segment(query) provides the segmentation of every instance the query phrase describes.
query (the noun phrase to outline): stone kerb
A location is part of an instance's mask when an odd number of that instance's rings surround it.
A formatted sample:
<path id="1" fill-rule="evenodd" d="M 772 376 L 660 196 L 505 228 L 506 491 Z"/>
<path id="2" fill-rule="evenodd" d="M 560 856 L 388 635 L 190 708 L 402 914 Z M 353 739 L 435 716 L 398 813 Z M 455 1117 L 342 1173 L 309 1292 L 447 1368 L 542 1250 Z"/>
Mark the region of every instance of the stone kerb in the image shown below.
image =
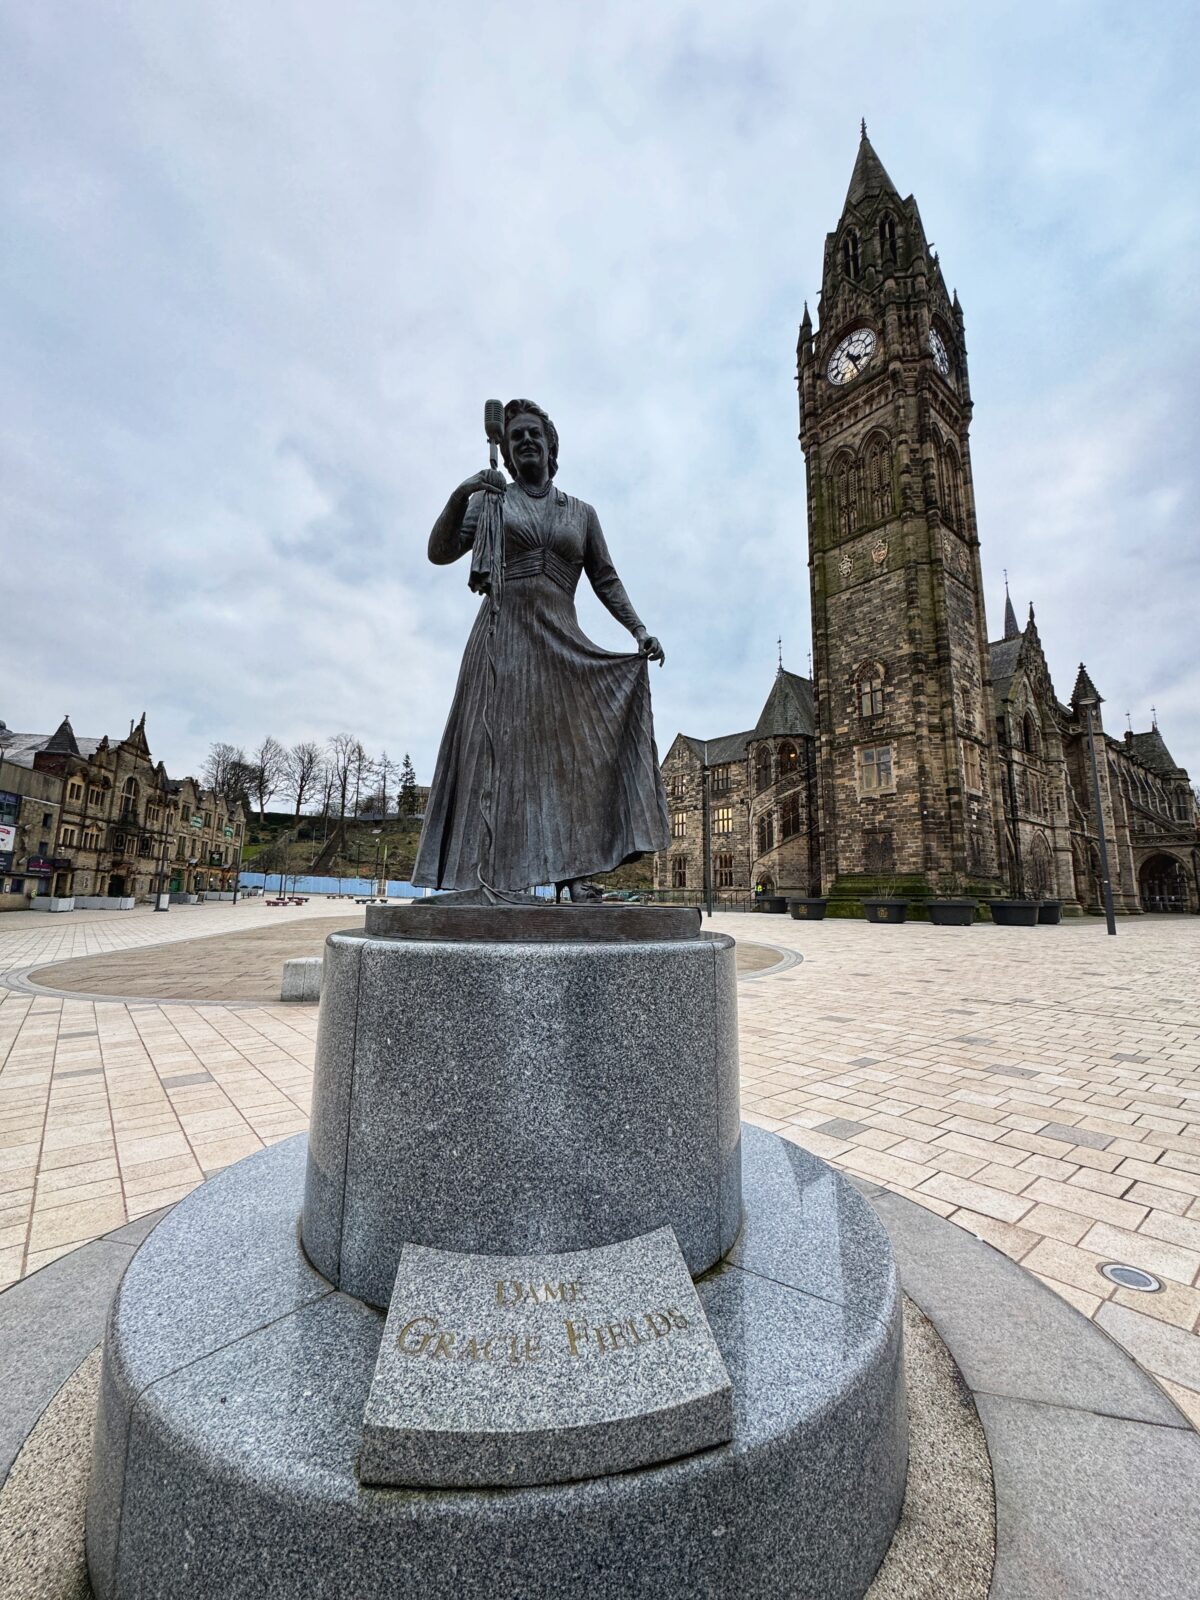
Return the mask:
<path id="1" fill-rule="evenodd" d="M 672 939 L 515 941 L 372 937 L 366 932 L 332 934 L 326 943 L 302 1237 L 310 1259 L 335 1285 L 378 1306 L 387 1306 L 405 1242 L 480 1254 L 554 1253 L 609 1244 L 670 1225 L 693 1275 L 712 1266 L 734 1241 L 741 1221 L 734 946 L 723 934 Z"/>
<path id="2" fill-rule="evenodd" d="M 281 989 L 281 1000 L 285 1002 L 314 1002 L 320 999 L 323 963 L 320 957 L 290 958 L 284 962 Z"/>

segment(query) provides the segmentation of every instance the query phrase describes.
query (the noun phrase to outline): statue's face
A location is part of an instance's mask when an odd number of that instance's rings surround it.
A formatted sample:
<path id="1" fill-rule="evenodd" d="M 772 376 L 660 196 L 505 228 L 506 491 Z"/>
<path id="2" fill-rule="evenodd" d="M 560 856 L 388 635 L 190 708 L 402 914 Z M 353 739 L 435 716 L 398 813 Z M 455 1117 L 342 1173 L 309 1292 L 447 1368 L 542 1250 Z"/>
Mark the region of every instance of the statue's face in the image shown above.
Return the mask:
<path id="1" fill-rule="evenodd" d="M 508 426 L 507 439 L 509 454 L 521 475 L 532 478 L 539 478 L 547 471 L 549 454 L 548 443 L 542 419 L 530 413 L 517 413 Z"/>

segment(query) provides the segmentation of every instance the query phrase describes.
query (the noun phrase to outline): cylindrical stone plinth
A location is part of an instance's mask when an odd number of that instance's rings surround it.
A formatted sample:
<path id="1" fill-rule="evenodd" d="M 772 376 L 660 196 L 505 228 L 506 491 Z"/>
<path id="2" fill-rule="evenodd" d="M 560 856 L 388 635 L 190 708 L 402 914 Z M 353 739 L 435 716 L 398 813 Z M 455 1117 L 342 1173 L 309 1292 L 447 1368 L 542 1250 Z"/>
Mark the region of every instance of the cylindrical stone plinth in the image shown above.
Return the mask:
<path id="1" fill-rule="evenodd" d="M 321 1273 L 345 1291 L 378 1306 L 387 1305 L 404 1242 L 482 1254 L 552 1253 L 609 1244 L 670 1224 L 693 1275 L 713 1265 L 736 1239 L 741 1217 L 734 947 L 729 937 L 701 933 L 697 919 L 636 909 L 540 908 L 533 912 L 412 908 L 391 914 L 395 934 L 335 933 L 326 944 L 302 1233 L 306 1253 Z"/>

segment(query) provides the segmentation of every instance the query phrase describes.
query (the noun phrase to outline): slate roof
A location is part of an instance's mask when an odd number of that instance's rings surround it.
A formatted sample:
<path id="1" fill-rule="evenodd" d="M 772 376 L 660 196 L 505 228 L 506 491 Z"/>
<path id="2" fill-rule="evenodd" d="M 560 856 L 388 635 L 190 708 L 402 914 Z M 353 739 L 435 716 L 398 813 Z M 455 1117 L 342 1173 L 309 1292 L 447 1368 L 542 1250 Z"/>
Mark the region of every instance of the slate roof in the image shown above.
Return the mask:
<path id="1" fill-rule="evenodd" d="M 1017 667 L 1023 642 L 1023 635 L 1019 633 L 1015 638 L 1006 637 L 1002 640 L 990 642 L 988 646 L 990 671 L 994 687 L 1003 695 Z"/>
<path id="2" fill-rule="evenodd" d="M 43 733 L 23 734 L 4 729 L 0 731 L 0 757 L 16 765 L 32 768 L 35 755 L 44 750 L 63 747 L 53 745 L 56 735 Z M 76 737 L 74 742 L 78 752 L 84 758 L 94 755 L 101 742 L 98 738 Z"/>
<path id="3" fill-rule="evenodd" d="M 810 680 L 780 668 L 754 731 L 753 738 L 763 738 L 778 735 L 815 736 L 816 730 L 812 684 Z"/>
<path id="4" fill-rule="evenodd" d="M 1147 732 L 1131 734 L 1126 740 L 1126 745 L 1143 766 L 1160 776 L 1173 777 L 1181 771 L 1168 750 L 1158 729 L 1154 728 Z"/>
<path id="5" fill-rule="evenodd" d="M 707 740 L 707 757 L 710 766 L 743 759 L 748 745 L 754 739 L 783 735 L 814 737 L 816 733 L 813 688 L 810 680 L 780 668 L 755 729 Z M 705 740 L 682 734 L 684 740 L 699 760 L 704 761 Z"/>
<path id="6" fill-rule="evenodd" d="M 892 194 L 899 198 L 898 192 L 873 148 L 864 127 L 862 133 L 856 160 L 843 209 L 859 205 L 869 197 L 882 194 Z"/>

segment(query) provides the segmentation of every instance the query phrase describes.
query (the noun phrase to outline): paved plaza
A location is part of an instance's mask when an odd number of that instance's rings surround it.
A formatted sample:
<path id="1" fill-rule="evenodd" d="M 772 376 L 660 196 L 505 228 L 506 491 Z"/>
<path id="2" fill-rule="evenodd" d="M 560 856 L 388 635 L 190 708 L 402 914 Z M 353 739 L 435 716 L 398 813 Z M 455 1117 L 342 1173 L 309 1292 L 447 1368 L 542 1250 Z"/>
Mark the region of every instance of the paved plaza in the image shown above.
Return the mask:
<path id="1" fill-rule="evenodd" d="M 742 942 L 780 947 L 777 962 L 747 950 L 740 995 L 743 1114 L 864 1179 L 904 1194 L 1019 1261 L 1125 1347 L 1200 1426 L 1200 918 L 1145 918 L 1121 923 L 1115 940 L 1094 920 L 1033 929 L 903 927 L 726 915 L 713 923 Z M 21 912 L 0 917 L 0 1048 L 0 1288 L 89 1240 L 180 1198 L 210 1173 L 307 1126 L 317 1008 L 237 997 L 241 952 L 295 953 L 353 917 L 347 902 L 315 900 L 298 909 L 256 903 L 49 916 Z M 1098 1268 L 1112 1262 L 1143 1268 L 1163 1283 L 1159 1293 L 1140 1293 L 1107 1281 Z M 70 994 L 36 995 L 19 987 L 31 971 Z M 187 997 L 214 994 L 228 981 L 230 1004 Z M 47 975 L 45 969 L 80 958 L 91 964 Z M 122 992 L 130 996 L 175 994 L 179 999 L 93 997 Z M 164 962 L 174 965 L 179 987 L 163 978 Z"/>

